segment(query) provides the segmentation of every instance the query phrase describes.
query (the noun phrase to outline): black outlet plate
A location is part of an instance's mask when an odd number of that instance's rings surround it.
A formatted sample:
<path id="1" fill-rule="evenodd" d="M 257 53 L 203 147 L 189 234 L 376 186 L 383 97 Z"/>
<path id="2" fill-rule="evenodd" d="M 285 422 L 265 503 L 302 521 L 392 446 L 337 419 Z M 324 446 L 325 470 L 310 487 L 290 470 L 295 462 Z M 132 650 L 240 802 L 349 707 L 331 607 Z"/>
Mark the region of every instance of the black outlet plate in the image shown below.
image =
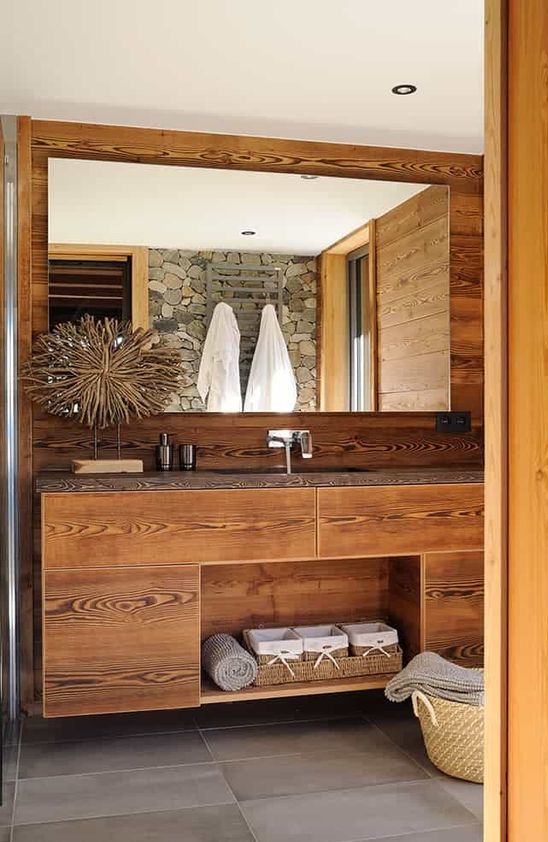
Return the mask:
<path id="1" fill-rule="evenodd" d="M 471 431 L 471 413 L 468 411 L 457 411 L 453 412 L 436 412 L 436 431 L 443 433 L 466 433 Z"/>

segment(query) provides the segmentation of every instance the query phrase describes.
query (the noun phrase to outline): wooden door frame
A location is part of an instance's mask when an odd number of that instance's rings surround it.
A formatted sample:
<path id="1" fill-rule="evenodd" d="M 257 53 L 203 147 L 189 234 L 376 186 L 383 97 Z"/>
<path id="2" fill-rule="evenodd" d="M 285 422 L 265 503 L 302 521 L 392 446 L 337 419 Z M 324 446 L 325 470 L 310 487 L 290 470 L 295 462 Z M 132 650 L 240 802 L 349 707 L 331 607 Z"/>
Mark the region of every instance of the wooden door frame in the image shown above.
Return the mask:
<path id="1" fill-rule="evenodd" d="M 316 367 L 318 374 L 318 411 L 348 411 L 349 397 L 347 391 L 350 364 L 348 351 L 349 339 L 347 260 L 349 254 L 359 248 L 370 244 L 370 233 L 373 222 L 370 221 L 354 230 L 323 250 L 318 257 L 318 296 L 321 306 L 317 322 L 318 352 Z M 371 381 L 372 411 L 376 410 L 376 377 Z M 336 343 L 329 342 L 327 338 L 336 336 Z"/>
<path id="2" fill-rule="evenodd" d="M 60 260 L 130 260 L 131 272 L 131 320 L 133 328 L 149 329 L 148 279 L 148 248 L 144 246 L 114 245 L 102 244 L 76 244 L 48 243 L 48 257 Z"/>
<path id="3" fill-rule="evenodd" d="M 485 214 L 484 240 L 485 262 L 484 278 L 485 450 L 485 667 L 486 685 L 484 839 L 488 842 L 506 842 L 507 829 L 508 695 L 507 691 L 508 653 L 508 421 L 507 293 L 507 0 L 486 0 L 485 81 Z"/>

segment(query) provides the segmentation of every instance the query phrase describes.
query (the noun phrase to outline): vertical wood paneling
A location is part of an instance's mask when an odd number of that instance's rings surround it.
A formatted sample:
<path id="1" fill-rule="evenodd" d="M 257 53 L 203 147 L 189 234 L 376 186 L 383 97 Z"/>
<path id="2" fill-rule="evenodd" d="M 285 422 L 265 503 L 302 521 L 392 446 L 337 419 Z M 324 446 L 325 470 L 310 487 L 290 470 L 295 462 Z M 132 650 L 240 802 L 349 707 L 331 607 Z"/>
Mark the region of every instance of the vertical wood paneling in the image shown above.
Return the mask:
<path id="1" fill-rule="evenodd" d="M 321 348 L 320 363 L 320 398 L 319 409 L 323 411 L 346 411 L 349 407 L 349 328 L 346 259 L 344 254 L 321 253 L 320 260 L 319 274 L 322 302 L 322 317 L 319 334 L 319 344 Z"/>
<path id="2" fill-rule="evenodd" d="M 438 186 L 428 188 L 377 219 L 375 240 L 378 337 L 378 397 L 380 410 L 433 410 L 450 408 L 450 338 L 449 334 L 450 286 L 449 262 L 450 234 L 448 188 Z"/>
<path id="3" fill-rule="evenodd" d="M 436 652 L 450 660 L 469 667 L 483 666 L 484 648 L 483 630 L 484 604 L 483 552 L 455 552 L 451 553 L 426 554 L 424 558 L 424 645 L 426 650 Z"/>
<path id="4" fill-rule="evenodd" d="M 548 497 L 548 40 L 548 5 L 545 0 L 509 0 L 508 61 L 508 418 L 509 453 L 508 626 L 508 837 L 511 842 L 544 842 L 548 837 Z"/>
<path id="5" fill-rule="evenodd" d="M 424 649 L 424 610 L 423 587 L 423 562 L 420 556 L 412 556 L 408 558 L 395 558 L 391 560 L 389 576 L 389 616 L 392 623 L 398 630 L 406 660 L 409 660 Z"/>
<path id="6" fill-rule="evenodd" d="M 486 840 L 506 842 L 507 836 L 507 650 L 508 632 L 507 602 L 508 598 L 507 517 L 508 513 L 507 342 L 507 54 L 507 0 L 486 0 L 485 154 L 485 425 L 486 447 L 485 474 L 485 558 L 484 565 L 485 587 L 485 665 L 486 687 L 484 830 Z M 526 839 L 528 834 L 517 835 L 517 840 Z M 468 205 L 461 199 L 461 206 L 464 210 Z"/>

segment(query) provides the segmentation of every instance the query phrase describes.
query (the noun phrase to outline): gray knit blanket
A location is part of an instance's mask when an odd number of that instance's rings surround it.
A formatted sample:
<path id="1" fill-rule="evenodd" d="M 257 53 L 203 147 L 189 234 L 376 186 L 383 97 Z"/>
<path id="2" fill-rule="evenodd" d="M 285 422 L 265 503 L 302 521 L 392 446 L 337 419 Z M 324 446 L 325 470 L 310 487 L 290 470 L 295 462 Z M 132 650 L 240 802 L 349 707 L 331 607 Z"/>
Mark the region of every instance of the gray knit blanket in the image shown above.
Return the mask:
<path id="1" fill-rule="evenodd" d="M 201 648 L 202 667 L 219 688 L 226 691 L 235 691 L 240 690 L 252 684 L 257 675 L 258 665 L 254 657 L 238 643 L 236 639 L 229 634 L 221 633 L 212 636 L 205 640 Z"/>
<path id="2" fill-rule="evenodd" d="M 483 671 L 466 668 L 452 663 L 435 653 L 425 652 L 414 657 L 405 668 L 388 683 L 385 689 L 385 694 L 388 699 L 395 702 L 401 702 L 407 699 L 416 691 L 420 691 L 428 695 L 452 701 L 460 702 L 478 706 L 484 704 L 484 680 Z"/>

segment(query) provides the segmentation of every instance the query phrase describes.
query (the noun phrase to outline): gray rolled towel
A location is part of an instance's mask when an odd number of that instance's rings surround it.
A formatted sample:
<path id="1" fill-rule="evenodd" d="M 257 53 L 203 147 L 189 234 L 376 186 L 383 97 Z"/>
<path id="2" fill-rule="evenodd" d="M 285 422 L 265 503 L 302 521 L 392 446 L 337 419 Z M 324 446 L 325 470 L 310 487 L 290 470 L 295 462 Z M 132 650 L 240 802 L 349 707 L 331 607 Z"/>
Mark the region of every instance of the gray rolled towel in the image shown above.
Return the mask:
<path id="1" fill-rule="evenodd" d="M 240 690 L 252 684 L 258 674 L 258 665 L 255 659 L 247 650 L 242 647 L 234 637 L 228 634 L 223 633 L 210 636 L 202 645 L 201 655 L 203 668 L 217 686 L 226 691 L 235 691 Z"/>
<path id="2" fill-rule="evenodd" d="M 414 657 L 405 668 L 388 683 L 385 689 L 385 694 L 388 699 L 395 702 L 401 702 L 407 699 L 416 691 L 420 691 L 428 695 L 448 700 L 475 705 L 484 705 L 484 680 L 483 671 L 463 667 L 448 661 L 436 653 L 430 652 L 424 652 Z"/>

